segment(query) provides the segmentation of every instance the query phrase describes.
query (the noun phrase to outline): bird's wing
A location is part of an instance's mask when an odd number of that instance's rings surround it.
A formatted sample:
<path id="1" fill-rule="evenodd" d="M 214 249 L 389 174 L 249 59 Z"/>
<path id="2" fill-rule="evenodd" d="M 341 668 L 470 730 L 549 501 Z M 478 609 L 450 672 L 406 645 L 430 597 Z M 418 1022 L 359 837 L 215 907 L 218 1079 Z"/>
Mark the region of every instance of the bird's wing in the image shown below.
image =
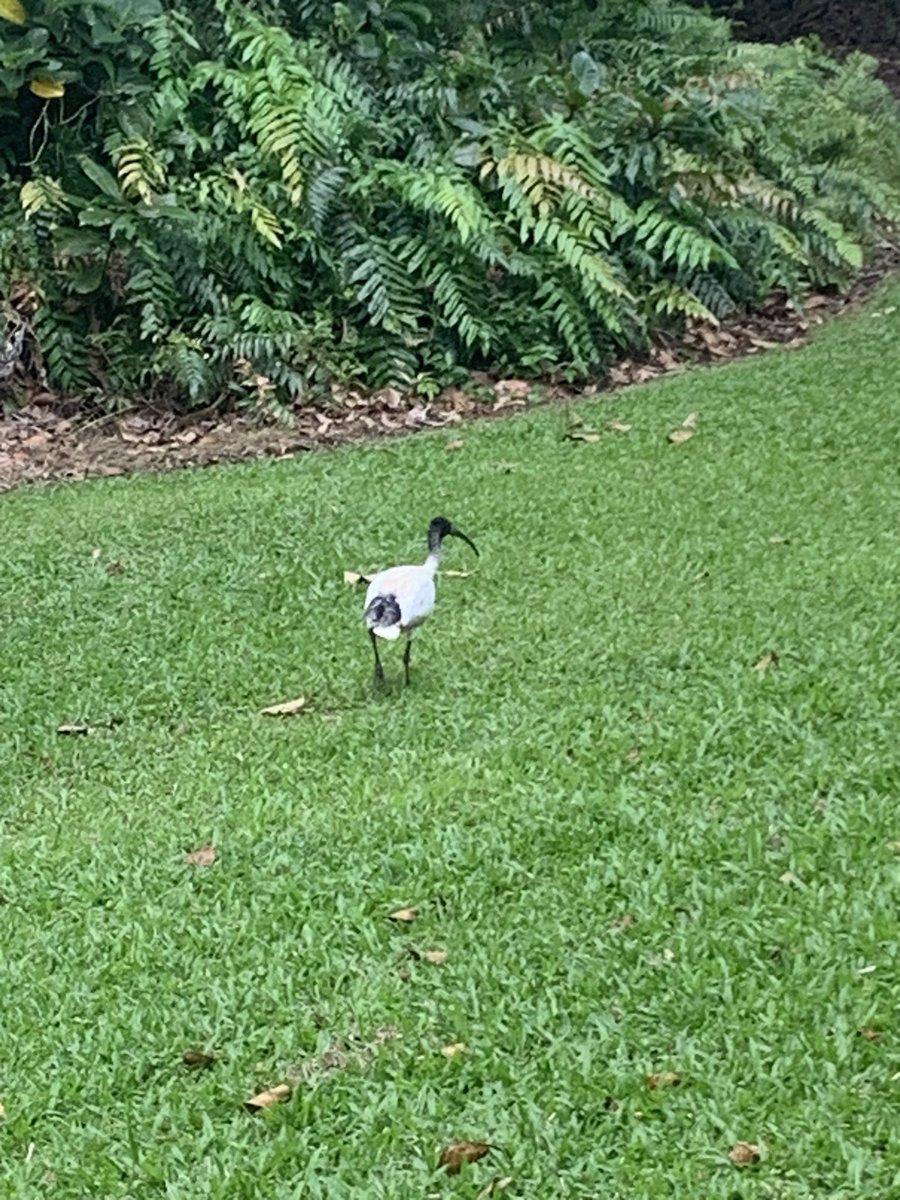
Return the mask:
<path id="1" fill-rule="evenodd" d="M 434 606 L 435 594 L 434 582 L 431 574 L 420 565 L 410 565 L 391 568 L 374 577 L 369 586 L 366 596 L 366 623 L 378 633 L 382 632 L 377 626 L 387 628 L 395 625 L 405 629 L 418 625 L 429 615 Z M 372 621 L 376 614 L 381 614 L 377 624 Z M 392 611 L 395 605 L 398 612 Z"/>

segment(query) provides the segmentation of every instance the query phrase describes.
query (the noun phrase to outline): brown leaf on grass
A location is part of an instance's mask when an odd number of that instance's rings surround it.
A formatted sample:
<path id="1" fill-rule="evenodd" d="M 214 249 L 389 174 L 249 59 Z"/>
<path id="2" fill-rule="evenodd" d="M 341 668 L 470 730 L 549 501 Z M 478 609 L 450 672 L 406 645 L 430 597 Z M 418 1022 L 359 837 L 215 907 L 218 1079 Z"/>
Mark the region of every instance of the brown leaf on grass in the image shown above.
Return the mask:
<path id="1" fill-rule="evenodd" d="M 91 556 L 92 560 L 96 562 L 102 557 L 102 550 L 99 546 L 93 549 Z"/>
<path id="2" fill-rule="evenodd" d="M 513 1176 L 495 1176 L 478 1194 L 477 1200 L 490 1200 L 490 1198 L 506 1190 L 513 1182 Z"/>
<path id="3" fill-rule="evenodd" d="M 763 655 L 753 667 L 754 670 L 762 673 L 773 667 L 778 665 L 779 659 L 777 652 L 773 650 L 769 650 Z"/>
<path id="4" fill-rule="evenodd" d="M 183 856 L 183 860 L 186 865 L 194 866 L 203 868 L 212 866 L 217 860 L 217 852 L 213 846 L 208 845 L 192 851 L 186 852 Z"/>
<path id="5" fill-rule="evenodd" d="M 369 583 L 372 577 L 359 572 L 348 570 L 343 571 L 343 580 L 345 584 L 354 586 L 362 582 Z"/>
<path id="6" fill-rule="evenodd" d="M 756 1144 L 744 1142 L 738 1142 L 731 1149 L 728 1156 L 734 1164 L 741 1167 L 751 1165 L 760 1161 L 760 1147 Z"/>
<path id="7" fill-rule="evenodd" d="M 779 878 L 779 882 L 786 886 L 802 887 L 802 883 L 799 877 L 792 871 L 785 871 Z"/>
<path id="8" fill-rule="evenodd" d="M 418 916 L 420 909 L 416 906 L 409 906 L 397 910 L 389 914 L 389 919 L 394 922 L 405 923 L 413 922 Z"/>
<path id="9" fill-rule="evenodd" d="M 6 1112 L 5 1107 L 2 1101 L 0 1101 L 0 1120 L 4 1120 Z"/>
<path id="10" fill-rule="evenodd" d="M 590 430 L 575 429 L 567 432 L 566 436 L 568 440 L 593 444 L 599 443 L 601 439 L 600 433 Z"/>
<path id="11" fill-rule="evenodd" d="M 694 435 L 694 430 L 685 428 L 679 428 L 670 432 L 667 436 L 668 441 L 675 445 L 680 445 L 685 443 L 691 439 Z"/>
<path id="12" fill-rule="evenodd" d="M 465 444 L 464 438 L 458 438 L 447 442 L 446 447 L 447 451 L 457 451 L 463 448 Z"/>
<path id="13" fill-rule="evenodd" d="M 191 1049 L 183 1051 L 182 1060 L 185 1066 L 192 1069 L 208 1068 L 212 1066 L 215 1061 L 215 1054 Z"/>
<path id="14" fill-rule="evenodd" d="M 306 707 L 308 702 L 306 696 L 301 697 L 265 708 L 261 710 L 263 715 L 276 716 L 289 716 L 294 715 Z"/>
<path id="15" fill-rule="evenodd" d="M 880 1037 L 881 1035 L 880 1031 L 870 1027 L 865 1027 L 860 1030 L 860 1035 L 866 1040 L 873 1041 Z"/>
<path id="16" fill-rule="evenodd" d="M 58 735 L 65 736 L 83 736 L 87 735 L 91 732 L 91 728 L 87 725 L 74 723 L 63 723 L 58 726 L 56 731 Z"/>
<path id="17" fill-rule="evenodd" d="M 462 1042 L 458 1042 L 444 1046 L 441 1050 L 441 1054 L 448 1059 L 452 1059 L 460 1055 L 467 1053 L 468 1048 L 466 1044 Z"/>
<path id="18" fill-rule="evenodd" d="M 434 965 L 440 965 L 444 963 L 448 956 L 448 952 L 443 950 L 436 949 L 425 951 L 419 956 L 426 961 Z"/>
<path id="19" fill-rule="evenodd" d="M 688 414 L 688 416 L 682 421 L 682 428 L 691 430 L 695 430 L 698 426 L 700 417 L 700 412 L 695 411 Z"/>
<path id="20" fill-rule="evenodd" d="M 245 1108 L 251 1112 L 258 1112 L 272 1107 L 289 1099 L 293 1093 L 290 1085 L 285 1083 L 274 1086 L 259 1093 L 245 1102 Z"/>
<path id="21" fill-rule="evenodd" d="M 790 544 L 790 538 L 787 536 L 779 534 L 775 534 L 768 538 L 768 542 L 773 545 L 786 544 Z"/>
<path id="22" fill-rule="evenodd" d="M 438 1167 L 445 1167 L 448 1175 L 458 1174 L 464 1164 L 478 1161 L 487 1155 L 492 1148 L 489 1144 L 477 1141 L 463 1141 L 447 1146 L 442 1152 L 439 1160 Z"/>
<path id="23" fill-rule="evenodd" d="M 107 573 L 110 575 L 116 575 L 123 574 L 126 570 L 126 564 L 120 560 L 114 560 L 107 563 L 105 568 Z"/>
<path id="24" fill-rule="evenodd" d="M 638 763 L 641 759 L 641 746 L 636 745 L 631 747 L 626 756 L 626 761 L 633 765 Z"/>
<path id="25" fill-rule="evenodd" d="M 473 573 L 472 571 L 464 570 L 444 570 L 440 572 L 441 577 L 450 578 L 469 578 Z"/>
<path id="26" fill-rule="evenodd" d="M 612 923 L 611 928 L 618 931 L 624 931 L 632 927 L 635 923 L 635 918 L 631 913 L 626 913 Z"/>
<path id="27" fill-rule="evenodd" d="M 631 431 L 633 427 L 631 424 L 623 422 L 617 419 L 614 419 L 608 423 L 607 428 L 615 432 L 627 433 Z"/>
<path id="28" fill-rule="evenodd" d="M 887 843 L 887 848 L 889 852 L 896 855 L 900 855 L 900 841 L 891 841 Z"/>
<path id="29" fill-rule="evenodd" d="M 682 1077 L 678 1072 L 664 1071 L 647 1076 L 646 1081 L 648 1087 L 652 1089 L 659 1089 L 676 1086 L 681 1083 Z"/>

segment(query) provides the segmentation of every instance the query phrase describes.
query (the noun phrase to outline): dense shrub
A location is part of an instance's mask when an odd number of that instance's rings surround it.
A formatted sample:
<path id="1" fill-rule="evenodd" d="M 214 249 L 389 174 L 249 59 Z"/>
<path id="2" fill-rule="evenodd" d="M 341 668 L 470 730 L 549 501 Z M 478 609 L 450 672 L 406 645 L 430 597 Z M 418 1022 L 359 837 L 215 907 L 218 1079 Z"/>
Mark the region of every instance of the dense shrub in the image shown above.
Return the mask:
<path id="1" fill-rule="evenodd" d="M 882 221 L 900 210 L 900 125 L 895 104 L 861 55 L 839 66 L 805 44 L 777 47 L 735 43 L 726 22 L 663 0 L 541 3 L 269 0 L 99 0 L 81 5 L 49 0 L 0 0 L 0 283 L 18 317 L 31 322 L 33 367 L 58 388 L 117 397 L 146 392 L 199 404 L 219 395 L 265 395 L 274 403 L 310 393 L 335 378 L 436 388 L 477 367 L 581 376 L 688 315 L 711 320 L 759 302 L 773 289 L 848 284 Z"/>

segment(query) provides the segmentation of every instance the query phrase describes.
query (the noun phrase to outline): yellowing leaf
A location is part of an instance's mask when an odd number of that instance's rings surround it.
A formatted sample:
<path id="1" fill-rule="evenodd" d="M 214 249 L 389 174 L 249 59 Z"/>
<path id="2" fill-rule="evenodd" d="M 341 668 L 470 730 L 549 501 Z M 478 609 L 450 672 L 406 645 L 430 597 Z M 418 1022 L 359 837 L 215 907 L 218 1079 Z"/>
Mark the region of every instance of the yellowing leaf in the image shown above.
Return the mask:
<path id="1" fill-rule="evenodd" d="M 696 429 L 698 425 L 700 417 L 699 412 L 692 412 L 682 421 L 682 428 L 689 429 Z"/>
<path id="2" fill-rule="evenodd" d="M 448 956 L 447 952 L 443 950 L 429 950 L 422 952 L 421 957 L 427 961 L 435 965 L 439 965 L 445 962 Z"/>
<path id="3" fill-rule="evenodd" d="M 61 98 L 65 92 L 65 85 L 61 82 L 45 78 L 38 78 L 31 81 L 29 86 L 32 93 L 41 98 L 47 100 Z"/>
<path id="4" fill-rule="evenodd" d="M 461 1042 L 457 1042 L 446 1046 L 441 1049 L 441 1054 L 447 1058 L 452 1059 L 458 1056 L 466 1053 L 468 1048 L 466 1044 Z"/>
<path id="5" fill-rule="evenodd" d="M 608 423 L 608 428 L 613 431 L 617 432 L 626 433 L 630 432 L 632 428 L 631 424 L 623 422 L 617 419 L 614 419 Z"/>
<path id="6" fill-rule="evenodd" d="M 290 1099 L 293 1090 L 289 1084 L 284 1083 L 265 1090 L 245 1102 L 245 1107 L 252 1112 L 258 1112 Z"/>
<path id="7" fill-rule="evenodd" d="M 446 570 L 440 572 L 442 577 L 451 578 L 469 578 L 474 572 L 463 570 Z"/>
<path id="8" fill-rule="evenodd" d="M 0 17 L 14 24 L 21 25 L 25 23 L 26 19 L 26 12 L 19 0 L 0 0 Z"/>
<path id="9" fill-rule="evenodd" d="M 183 861 L 187 865 L 201 867 L 208 867 L 213 865 L 217 860 L 217 853 L 214 847 L 210 846 L 205 846 L 193 851 L 186 852 L 183 857 Z"/>
<path id="10" fill-rule="evenodd" d="M 463 1164 L 475 1162 L 486 1156 L 491 1148 L 489 1144 L 475 1141 L 465 1141 L 450 1145 L 442 1151 L 438 1166 L 446 1167 L 447 1175 L 454 1175 L 459 1173 Z"/>
<path id="11" fill-rule="evenodd" d="M 262 710 L 263 715 L 276 716 L 289 716 L 294 715 L 303 709 L 307 704 L 307 699 L 304 695 L 295 699 L 271 706 Z"/>
<path id="12" fill-rule="evenodd" d="M 694 430 L 687 428 L 679 428 L 670 432 L 667 436 L 669 442 L 675 445 L 680 445 L 685 443 L 694 436 Z"/>

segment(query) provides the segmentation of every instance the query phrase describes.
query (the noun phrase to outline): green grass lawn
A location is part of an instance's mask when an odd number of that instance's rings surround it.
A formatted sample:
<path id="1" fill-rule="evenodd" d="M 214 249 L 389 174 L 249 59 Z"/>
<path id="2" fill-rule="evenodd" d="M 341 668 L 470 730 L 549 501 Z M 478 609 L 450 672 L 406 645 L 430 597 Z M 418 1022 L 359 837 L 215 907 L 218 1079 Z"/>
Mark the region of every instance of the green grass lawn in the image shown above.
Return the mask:
<path id="1" fill-rule="evenodd" d="M 602 1200 L 900 1197 L 900 870 L 898 637 L 900 338 L 900 286 L 866 312 L 825 328 L 810 348 L 677 377 L 578 406 L 596 429 L 615 417 L 634 427 L 591 444 L 565 440 L 566 413 L 554 408 L 463 429 L 464 448 L 446 452 L 457 431 L 243 467 L 13 492 L 0 501 L 2 717 L 0 744 L 0 1196 L 11 1198 L 475 1198 L 497 1175 L 513 1179 L 501 1196 Z M 414 647 L 412 689 L 402 690 L 400 653 L 390 655 L 387 693 L 371 695 L 371 652 L 359 619 L 363 596 L 341 574 L 423 557 L 426 523 L 445 513 L 478 542 L 481 558 L 451 540 L 445 567 L 476 573 L 442 580 L 436 614 Z M 453 1178 L 435 1169 L 442 1146 L 476 1138 L 498 1147 Z M 257 1116 L 242 1107 L 254 1091 L 299 1076 L 292 1100 Z M 314 699 L 304 715 L 273 721 L 260 708 L 304 693 Z M 673 447 L 664 435 L 694 409 L 702 416 L 693 440 Z M 763 1161 L 741 1170 L 727 1156 L 737 1141 L 759 1144 Z M 186 866 L 184 852 L 212 842 L 219 858 L 211 868 Z M 186 1048 L 215 1051 L 213 1067 L 190 1072 L 181 1061 Z M 58 736 L 61 721 L 93 725 L 90 736 Z M 387 920 L 403 904 L 421 909 L 412 925 Z M 648 1088 L 656 1072 L 678 1072 L 679 1086 Z M 412 955 L 433 948 L 448 952 L 441 966 Z M 753 669 L 772 650 L 778 665 Z"/>

